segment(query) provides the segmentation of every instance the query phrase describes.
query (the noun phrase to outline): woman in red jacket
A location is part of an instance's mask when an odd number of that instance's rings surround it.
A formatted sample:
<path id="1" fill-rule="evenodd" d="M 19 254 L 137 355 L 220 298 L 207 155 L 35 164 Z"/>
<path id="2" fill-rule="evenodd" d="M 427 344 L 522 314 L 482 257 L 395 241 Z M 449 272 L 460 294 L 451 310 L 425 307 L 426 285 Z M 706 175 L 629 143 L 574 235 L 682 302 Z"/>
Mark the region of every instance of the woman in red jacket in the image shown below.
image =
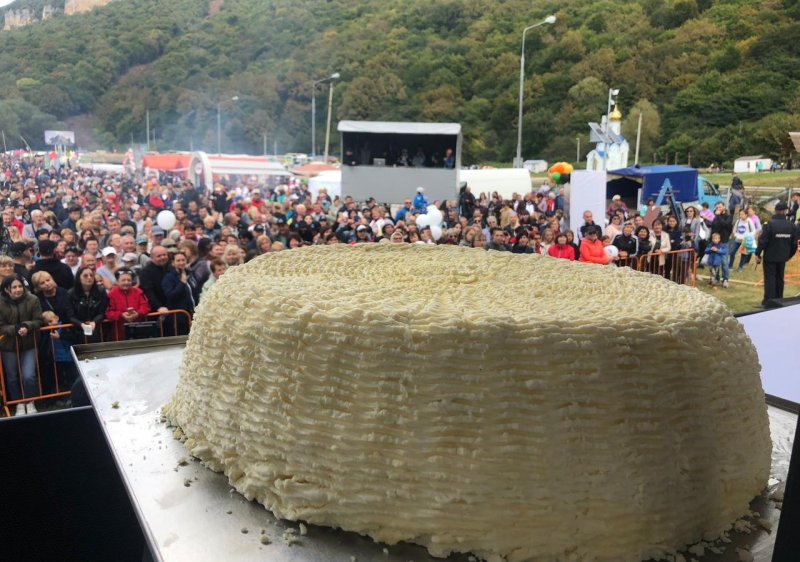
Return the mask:
<path id="1" fill-rule="evenodd" d="M 580 261 L 604 265 L 609 264 L 609 256 L 605 251 L 603 243 L 598 238 L 598 232 L 599 228 L 589 228 L 581 242 L 580 251 Z"/>
<path id="2" fill-rule="evenodd" d="M 123 340 L 125 335 L 124 324 L 144 320 L 151 309 L 144 292 L 133 284 L 134 273 L 128 269 L 121 269 L 116 272 L 117 283 L 108 293 L 108 307 L 106 311 L 106 319 L 110 320 L 115 322 L 115 338 L 119 341 Z"/>
<path id="3" fill-rule="evenodd" d="M 552 257 L 571 260 L 573 261 L 576 259 L 575 255 L 575 251 L 573 247 L 567 243 L 567 235 L 564 233 L 560 233 L 556 236 L 555 243 L 548 250 L 548 254 Z"/>

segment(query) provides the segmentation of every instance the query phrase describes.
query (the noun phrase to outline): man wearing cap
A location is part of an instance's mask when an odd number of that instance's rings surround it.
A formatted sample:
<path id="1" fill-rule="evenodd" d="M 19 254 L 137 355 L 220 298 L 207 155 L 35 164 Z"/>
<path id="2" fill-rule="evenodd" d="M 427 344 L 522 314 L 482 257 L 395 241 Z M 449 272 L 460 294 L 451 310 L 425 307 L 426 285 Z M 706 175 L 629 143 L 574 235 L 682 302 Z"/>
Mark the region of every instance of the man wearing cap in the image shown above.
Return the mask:
<path id="1" fill-rule="evenodd" d="M 797 252 L 798 236 L 796 228 L 787 218 L 788 205 L 782 201 L 775 205 L 775 214 L 772 218 L 762 229 L 755 254 L 757 264 L 762 262 L 763 253 L 764 285 L 764 295 L 761 306 L 766 306 L 771 299 L 783 299 L 785 264 Z"/>
<path id="2" fill-rule="evenodd" d="M 77 224 L 80 219 L 81 215 L 81 208 L 78 206 L 73 206 L 68 209 L 68 215 L 67 219 L 63 221 L 60 225 L 61 229 L 68 228 L 74 232 L 78 232 L 78 228 Z"/>
<path id="3" fill-rule="evenodd" d="M 30 273 L 29 264 L 31 263 L 33 254 L 31 246 L 29 244 L 22 242 L 15 242 L 10 247 L 9 254 L 14 261 L 14 273 L 20 276 L 25 281 L 26 287 L 30 288 Z"/>
<path id="4" fill-rule="evenodd" d="M 107 291 L 111 289 L 116 283 L 116 273 L 119 268 L 117 264 L 117 250 L 111 246 L 107 246 L 102 251 L 103 265 L 97 269 L 97 275 L 101 277 L 104 286 Z"/>
<path id="5" fill-rule="evenodd" d="M 363 224 L 356 227 L 356 234 L 355 239 L 350 243 L 354 244 L 363 243 L 368 243 L 372 242 L 369 231 L 369 227 Z"/>
<path id="6" fill-rule="evenodd" d="M 39 271 L 45 271 L 49 273 L 58 286 L 68 290 L 74 286 L 74 277 L 71 269 L 54 256 L 56 248 L 56 243 L 49 240 L 44 240 L 39 243 L 39 251 L 40 259 L 36 262 L 31 270 L 31 276 Z"/>
<path id="7" fill-rule="evenodd" d="M 138 257 L 137 260 L 138 264 L 142 266 L 146 265 L 150 258 L 150 255 L 148 251 L 148 245 L 149 241 L 146 236 L 139 236 L 136 240 L 136 249 L 135 251 Z"/>
<path id="8" fill-rule="evenodd" d="M 165 230 L 159 226 L 154 226 L 151 231 L 151 235 L 152 241 L 153 246 L 160 245 L 163 241 L 166 235 Z"/>
<path id="9" fill-rule="evenodd" d="M 70 270 L 74 276 L 80 266 L 80 254 L 79 250 L 76 246 L 72 245 L 71 246 L 67 246 L 64 252 L 64 257 L 62 261 Z"/>

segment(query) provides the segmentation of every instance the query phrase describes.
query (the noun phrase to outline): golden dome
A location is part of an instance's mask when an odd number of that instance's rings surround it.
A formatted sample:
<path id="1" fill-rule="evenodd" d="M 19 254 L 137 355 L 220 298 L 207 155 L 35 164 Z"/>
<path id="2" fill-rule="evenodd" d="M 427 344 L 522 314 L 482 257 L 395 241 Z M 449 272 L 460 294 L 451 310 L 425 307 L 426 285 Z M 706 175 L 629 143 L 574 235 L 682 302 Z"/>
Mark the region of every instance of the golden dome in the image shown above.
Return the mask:
<path id="1" fill-rule="evenodd" d="M 622 115 L 618 108 L 619 103 L 615 103 L 614 108 L 610 115 L 609 120 L 613 121 L 617 122 L 622 120 Z"/>

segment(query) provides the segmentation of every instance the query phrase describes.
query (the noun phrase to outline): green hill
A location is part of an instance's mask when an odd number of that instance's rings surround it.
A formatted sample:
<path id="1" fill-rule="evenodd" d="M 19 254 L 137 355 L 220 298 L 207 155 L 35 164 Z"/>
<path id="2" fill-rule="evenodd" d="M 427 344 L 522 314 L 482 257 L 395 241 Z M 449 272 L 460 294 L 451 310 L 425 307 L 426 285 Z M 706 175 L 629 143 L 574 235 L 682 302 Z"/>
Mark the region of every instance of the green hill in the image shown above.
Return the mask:
<path id="1" fill-rule="evenodd" d="M 727 162 L 743 154 L 764 153 L 783 158 L 789 156 L 785 132 L 800 129 L 800 7 L 793 0 L 549 0 L 533 3 L 526 0 L 349 1 L 343 0 L 228 0 L 211 16 L 207 0 L 121 0 L 95 11 L 0 33 L 0 124 L 11 141 L 20 133 L 32 143 L 41 141 L 41 129 L 78 114 L 92 113 L 101 137 L 110 147 L 145 141 L 145 112 L 149 109 L 160 147 L 215 149 L 217 102 L 239 96 L 222 109 L 225 149 L 260 153 L 264 136 L 281 151 L 309 151 L 311 82 L 337 71 L 342 74 L 334 89 L 335 119 L 458 121 L 465 127 L 464 162 L 510 161 L 515 149 L 521 29 L 554 12 L 559 21 L 527 33 L 523 156 L 573 160 L 577 136 L 587 148 L 587 121 L 597 121 L 605 111 L 608 87 L 619 88 L 626 135 L 633 141 L 638 113 L 643 112 L 642 161 L 690 161 L 696 165 Z M 326 86 L 317 93 L 318 145 L 323 141 Z"/>

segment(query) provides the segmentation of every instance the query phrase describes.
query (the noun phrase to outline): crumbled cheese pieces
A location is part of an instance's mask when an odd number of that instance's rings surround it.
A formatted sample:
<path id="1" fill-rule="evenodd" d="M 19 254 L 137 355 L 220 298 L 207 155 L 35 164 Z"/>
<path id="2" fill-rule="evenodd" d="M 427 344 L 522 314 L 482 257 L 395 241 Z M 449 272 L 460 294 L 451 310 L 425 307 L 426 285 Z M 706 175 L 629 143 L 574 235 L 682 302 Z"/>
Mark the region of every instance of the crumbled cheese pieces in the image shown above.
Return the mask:
<path id="1" fill-rule="evenodd" d="M 607 560 L 633 562 L 665 555 L 707 537 L 718 537 L 748 511 L 748 502 L 762 490 L 769 476 L 771 443 L 756 351 L 738 323 L 719 301 L 694 289 L 624 268 L 601 267 L 534 255 L 516 255 L 447 246 L 363 245 L 311 247 L 262 257 L 229 271 L 205 296 L 197 312 L 181 368 L 179 386 L 164 412 L 191 454 L 228 477 L 231 484 L 248 499 L 256 499 L 280 518 L 358 531 L 384 543 L 417 542 L 439 557 L 458 550 L 492 560 Z"/>

